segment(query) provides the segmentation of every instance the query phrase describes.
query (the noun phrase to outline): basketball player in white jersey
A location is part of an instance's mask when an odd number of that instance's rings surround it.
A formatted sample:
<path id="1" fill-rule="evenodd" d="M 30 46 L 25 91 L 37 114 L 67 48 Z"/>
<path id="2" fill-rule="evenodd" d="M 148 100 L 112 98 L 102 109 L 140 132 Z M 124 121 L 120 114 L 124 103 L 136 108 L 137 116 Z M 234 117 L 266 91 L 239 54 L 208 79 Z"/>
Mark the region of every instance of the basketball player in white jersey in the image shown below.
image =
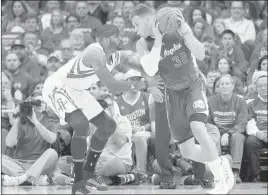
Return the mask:
<path id="1" fill-rule="evenodd" d="M 80 193 L 89 194 L 90 192 L 85 185 L 91 185 L 97 187 L 98 190 L 108 190 L 107 186 L 95 175 L 95 167 L 99 157 L 106 144 L 107 141 L 116 128 L 116 124 L 114 120 L 105 113 L 102 107 L 94 97 L 86 90 L 94 83 L 100 80 L 107 86 L 110 92 L 124 92 L 135 89 L 138 90 L 148 87 L 148 82 L 139 82 L 117 81 L 115 80 L 109 70 L 116 65 L 119 64 L 122 57 L 119 52 L 114 53 L 119 49 L 122 44 L 122 40 L 119 29 L 113 25 L 106 24 L 96 28 L 96 35 L 98 42 L 90 45 L 76 57 L 63 66 L 46 80 L 43 90 L 43 98 L 59 117 L 62 122 L 68 123 L 74 130 L 74 134 L 71 145 L 71 151 L 73 159 L 75 179 L 72 189 L 72 194 Z M 90 147 L 86 161 L 84 162 L 84 158 L 87 146 L 86 137 L 87 139 L 89 128 L 89 122 L 95 125 L 97 129 L 92 137 Z M 106 62 L 109 61 L 110 66 Z"/>

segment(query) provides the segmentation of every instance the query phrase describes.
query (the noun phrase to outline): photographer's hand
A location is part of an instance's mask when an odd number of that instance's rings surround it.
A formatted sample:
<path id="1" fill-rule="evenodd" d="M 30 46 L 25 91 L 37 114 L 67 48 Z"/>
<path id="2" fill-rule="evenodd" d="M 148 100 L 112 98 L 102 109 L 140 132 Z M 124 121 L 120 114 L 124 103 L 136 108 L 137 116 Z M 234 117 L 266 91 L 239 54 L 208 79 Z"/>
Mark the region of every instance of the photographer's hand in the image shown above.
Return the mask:
<path id="1" fill-rule="evenodd" d="M 50 126 L 46 127 L 37 120 L 39 119 L 37 119 L 35 111 L 33 109 L 33 113 L 32 116 L 28 116 L 27 118 L 28 118 L 30 122 L 32 122 L 35 126 L 37 130 L 43 139 L 47 141 L 49 144 L 53 144 L 56 141 L 57 137 L 56 131 L 55 129 L 55 125 L 53 124 L 49 127 Z"/>
<path id="2" fill-rule="evenodd" d="M 29 116 L 27 117 L 30 121 L 31 122 L 35 125 L 40 122 L 38 121 L 34 110 L 33 108 L 32 112 L 32 116 Z"/>

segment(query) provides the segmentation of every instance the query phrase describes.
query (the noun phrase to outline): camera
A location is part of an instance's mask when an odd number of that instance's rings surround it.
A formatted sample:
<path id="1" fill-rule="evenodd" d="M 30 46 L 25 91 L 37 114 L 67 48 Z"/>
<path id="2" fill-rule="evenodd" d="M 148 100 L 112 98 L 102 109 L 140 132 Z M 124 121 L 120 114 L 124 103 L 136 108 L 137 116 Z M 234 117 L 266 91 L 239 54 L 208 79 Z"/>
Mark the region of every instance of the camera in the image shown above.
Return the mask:
<path id="1" fill-rule="evenodd" d="M 25 123 L 25 118 L 26 120 L 28 116 L 32 116 L 32 112 L 33 112 L 32 110 L 33 106 L 41 106 L 41 100 L 34 100 L 29 99 L 22 101 L 20 104 L 19 112 L 14 115 L 14 117 L 18 117 L 18 116 L 22 119 L 21 122 L 24 123 Z"/>

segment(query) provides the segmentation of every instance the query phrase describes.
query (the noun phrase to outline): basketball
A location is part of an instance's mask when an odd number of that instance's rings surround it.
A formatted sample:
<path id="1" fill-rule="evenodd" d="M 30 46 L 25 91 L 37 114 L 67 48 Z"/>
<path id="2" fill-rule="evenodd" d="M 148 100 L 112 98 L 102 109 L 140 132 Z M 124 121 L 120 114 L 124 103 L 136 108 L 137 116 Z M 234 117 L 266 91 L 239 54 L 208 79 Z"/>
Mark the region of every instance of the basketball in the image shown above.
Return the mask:
<path id="1" fill-rule="evenodd" d="M 162 8 L 156 12 L 156 23 L 160 22 L 159 23 L 159 28 L 160 32 L 164 34 L 164 33 L 173 32 L 179 29 L 180 25 L 180 20 L 177 19 L 178 16 L 177 15 L 178 9 L 173 8 L 169 7 L 166 7 Z"/>

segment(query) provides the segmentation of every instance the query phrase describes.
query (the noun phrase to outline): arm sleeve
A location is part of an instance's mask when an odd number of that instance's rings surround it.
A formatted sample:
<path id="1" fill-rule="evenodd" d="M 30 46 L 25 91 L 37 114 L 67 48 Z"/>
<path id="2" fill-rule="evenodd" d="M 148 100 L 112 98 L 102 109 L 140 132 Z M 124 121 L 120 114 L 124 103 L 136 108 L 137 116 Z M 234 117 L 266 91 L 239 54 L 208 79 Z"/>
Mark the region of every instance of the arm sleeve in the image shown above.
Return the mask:
<path id="1" fill-rule="evenodd" d="M 152 76 L 153 76 L 157 73 L 158 69 L 158 64 L 160 60 L 160 56 L 161 48 L 157 48 L 153 47 L 150 53 L 143 56 L 140 61 L 143 68 L 147 75 Z"/>

